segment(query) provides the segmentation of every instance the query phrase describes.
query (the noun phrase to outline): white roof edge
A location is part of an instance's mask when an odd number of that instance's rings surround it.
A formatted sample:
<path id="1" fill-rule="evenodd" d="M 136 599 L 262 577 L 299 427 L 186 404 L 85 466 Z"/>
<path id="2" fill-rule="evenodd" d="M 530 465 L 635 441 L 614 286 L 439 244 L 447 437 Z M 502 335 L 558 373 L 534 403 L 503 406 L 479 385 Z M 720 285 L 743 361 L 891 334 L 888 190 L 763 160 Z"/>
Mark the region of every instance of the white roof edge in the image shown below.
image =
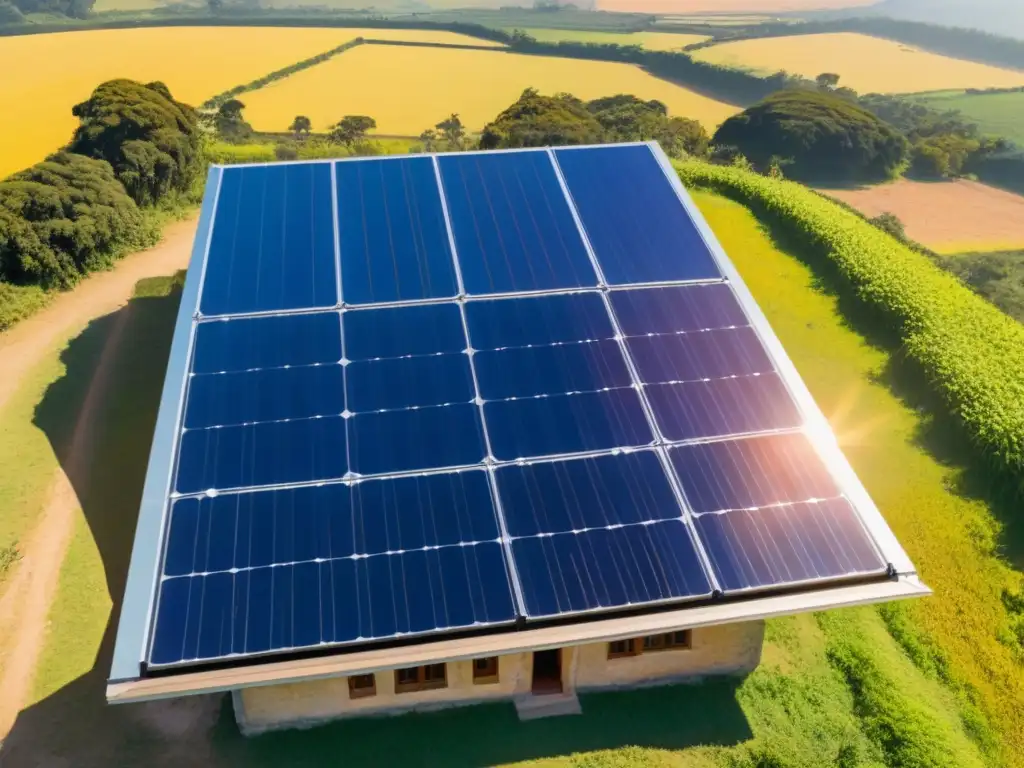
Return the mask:
<path id="1" fill-rule="evenodd" d="M 105 689 L 108 703 L 127 703 L 199 694 L 211 694 L 244 688 L 292 683 L 384 671 L 429 663 L 453 662 L 481 657 L 617 640 L 657 633 L 759 620 L 815 611 L 927 596 L 932 591 L 911 573 L 886 581 L 834 587 L 829 589 L 787 594 L 735 602 L 713 602 L 703 606 L 575 624 L 450 639 L 395 648 L 377 649 L 354 653 L 178 674 L 134 680 L 110 681 Z"/>

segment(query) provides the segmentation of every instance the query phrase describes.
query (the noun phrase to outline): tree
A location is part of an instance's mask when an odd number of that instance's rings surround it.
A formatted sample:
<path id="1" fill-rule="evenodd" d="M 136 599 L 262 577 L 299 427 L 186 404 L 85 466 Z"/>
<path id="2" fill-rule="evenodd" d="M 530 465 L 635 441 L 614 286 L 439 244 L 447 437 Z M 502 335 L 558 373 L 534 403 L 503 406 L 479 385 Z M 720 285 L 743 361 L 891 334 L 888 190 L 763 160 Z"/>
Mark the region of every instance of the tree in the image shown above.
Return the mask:
<path id="1" fill-rule="evenodd" d="M 435 128 L 440 131 L 449 149 L 462 149 L 465 135 L 465 130 L 458 113 L 452 113 L 448 118 L 438 123 Z"/>
<path id="2" fill-rule="evenodd" d="M 312 126 L 310 118 L 303 115 L 299 115 L 294 119 L 288 129 L 293 132 L 297 138 L 303 135 L 307 135 L 310 133 Z"/>
<path id="3" fill-rule="evenodd" d="M 614 96 L 597 99 L 587 103 L 586 107 L 604 128 L 607 141 L 644 141 L 654 139 L 666 126 L 668 109 L 665 104 L 657 100 L 645 101 L 631 95 L 622 94 Z"/>
<path id="4" fill-rule="evenodd" d="M 536 89 L 525 89 L 517 101 L 500 113 L 497 118 L 485 127 L 481 136 L 480 145 L 482 149 L 589 144 L 603 141 L 605 133 L 603 127 L 580 99 L 567 94 L 552 96 L 541 96 Z"/>
<path id="5" fill-rule="evenodd" d="M 427 129 L 421 133 L 418 139 L 423 145 L 425 151 L 429 152 L 433 152 L 438 138 L 436 131 L 433 129 Z"/>
<path id="6" fill-rule="evenodd" d="M 758 169 L 768 169 L 772 155 L 792 159 L 789 175 L 797 180 L 878 180 L 892 177 L 902 171 L 909 151 L 908 142 L 895 128 L 859 106 L 830 93 L 806 90 L 790 90 L 776 93 L 726 121 L 718 128 L 713 140 L 715 144 L 736 146 Z"/>
<path id="7" fill-rule="evenodd" d="M 875 217 L 869 219 L 869 223 L 887 233 L 904 244 L 908 242 L 908 240 L 903 223 L 897 216 L 889 212 L 885 212 Z"/>
<path id="8" fill-rule="evenodd" d="M 836 89 L 840 80 L 840 75 L 833 73 L 821 73 L 816 77 L 816 82 L 820 90 L 827 91 L 831 91 Z"/>
<path id="9" fill-rule="evenodd" d="M 219 117 L 228 120 L 237 120 L 241 118 L 241 114 L 245 107 L 244 103 L 237 99 L 232 98 L 221 104 L 218 110 Z"/>
<path id="10" fill-rule="evenodd" d="M 678 158 L 688 156 L 705 157 L 709 154 L 710 137 L 702 125 L 697 121 L 681 117 L 674 117 L 666 120 L 663 126 L 659 129 L 654 137 L 669 156 Z"/>
<path id="11" fill-rule="evenodd" d="M 112 80 L 98 86 L 89 99 L 74 106 L 72 112 L 80 121 L 68 149 L 72 152 L 107 161 L 130 196 L 139 205 L 153 204 L 172 191 L 187 191 L 205 168 L 202 156 L 202 137 L 197 114 L 193 108 L 174 100 L 163 83 L 142 84 L 131 80 Z"/>
<path id="12" fill-rule="evenodd" d="M 0 279 L 14 283 L 37 283 L 47 287 L 69 287 L 88 271 L 97 267 L 126 247 L 141 247 L 154 242 L 156 236 L 108 162 L 62 151 L 42 162 L 0 181 Z"/>
<path id="13" fill-rule="evenodd" d="M 253 132 L 251 125 L 244 120 L 242 112 L 245 108 L 245 104 L 239 100 L 232 98 L 221 104 L 214 119 L 215 128 L 222 138 L 234 142 L 242 142 L 248 139 Z"/>
<path id="14" fill-rule="evenodd" d="M 349 115 L 343 117 L 338 123 L 331 127 L 329 137 L 331 141 L 344 144 L 350 148 L 357 142 L 364 139 L 368 131 L 377 127 L 374 119 L 367 116 Z"/>

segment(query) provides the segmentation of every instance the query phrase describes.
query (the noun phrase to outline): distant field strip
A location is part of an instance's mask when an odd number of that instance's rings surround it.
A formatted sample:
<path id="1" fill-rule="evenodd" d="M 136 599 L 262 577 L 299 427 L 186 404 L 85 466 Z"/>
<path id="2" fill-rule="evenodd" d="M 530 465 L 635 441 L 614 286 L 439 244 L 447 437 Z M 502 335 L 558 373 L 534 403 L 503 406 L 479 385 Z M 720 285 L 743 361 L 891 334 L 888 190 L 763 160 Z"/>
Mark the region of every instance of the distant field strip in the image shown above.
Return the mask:
<path id="1" fill-rule="evenodd" d="M 672 51 L 679 50 L 688 45 L 711 39 L 707 36 L 666 32 L 642 32 L 624 33 L 536 28 L 528 28 L 523 30 L 540 42 L 578 42 L 626 45 L 639 45 L 649 50 Z M 512 32 L 511 28 L 505 31 Z"/>
<path id="2" fill-rule="evenodd" d="M 896 182 L 863 189 L 822 190 L 827 194 L 855 207 L 866 215 L 873 217 L 886 212 L 896 215 L 904 224 L 909 237 L 940 253 L 960 253 L 970 251 L 994 251 L 1024 247 L 1024 197 L 1002 190 L 966 180 L 952 182 L 917 182 L 904 179 Z"/>
<path id="3" fill-rule="evenodd" d="M 963 113 L 969 120 L 978 124 L 983 133 L 1009 138 L 1024 146 L 1024 92 L 984 94 L 967 94 L 960 90 L 915 96 L 913 100 L 940 111 L 957 110 Z"/>
<path id="4" fill-rule="evenodd" d="M 146 82 L 159 79 L 167 84 L 176 99 L 196 105 L 216 94 L 332 48 L 358 36 L 426 42 L 485 45 L 487 41 L 443 31 L 398 30 L 354 28 L 170 27 L 127 30 L 99 30 L 5 37 L 0 38 L 0 70 L 6 74 L 0 81 L 0 113 L 8 117 L 0 122 L 0 178 L 35 163 L 68 142 L 78 122 L 71 114 L 72 105 L 84 100 L 99 83 L 114 78 L 129 78 Z M 317 98 L 330 100 L 333 94 L 324 91 Z M 400 86 L 392 93 L 402 94 Z"/>
<path id="5" fill-rule="evenodd" d="M 371 46 L 361 46 L 246 96 L 247 119 L 259 131 L 284 131 L 297 114 L 309 115 L 317 132 L 349 113 L 373 116 L 380 134 L 417 135 L 453 112 L 459 113 L 465 126 L 477 131 L 517 98 L 525 88 L 533 87 L 545 93 L 568 92 L 586 100 L 625 92 L 646 99 L 658 99 L 667 105 L 671 114 L 699 120 L 710 130 L 739 109 L 703 96 L 654 77 L 629 64 L 480 51 Z"/>
<path id="6" fill-rule="evenodd" d="M 792 11 L 802 11 L 872 5 L 878 0 L 598 0 L 598 9 L 603 11 L 668 14 L 704 14 L 745 13 L 768 14 Z"/>
<path id="7" fill-rule="evenodd" d="M 1006 87 L 1024 85 L 1024 72 L 1010 70 L 929 53 L 897 42 L 851 33 L 837 33 L 758 39 L 724 43 L 702 49 L 693 56 L 701 61 L 747 70 L 759 74 L 768 74 L 781 70 L 811 78 L 823 72 L 834 72 L 841 76 L 841 84 L 861 92 L 904 93 L 957 88 Z"/>

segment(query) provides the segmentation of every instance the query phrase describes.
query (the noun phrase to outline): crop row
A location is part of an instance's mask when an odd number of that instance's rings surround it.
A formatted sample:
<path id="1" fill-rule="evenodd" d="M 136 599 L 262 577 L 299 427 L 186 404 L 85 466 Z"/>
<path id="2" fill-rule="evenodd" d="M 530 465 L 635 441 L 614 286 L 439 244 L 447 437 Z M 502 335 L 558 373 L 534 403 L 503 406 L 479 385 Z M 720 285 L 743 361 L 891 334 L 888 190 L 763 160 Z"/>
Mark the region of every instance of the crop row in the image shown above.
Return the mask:
<path id="1" fill-rule="evenodd" d="M 711 189 L 747 205 L 833 265 L 842 285 L 868 307 L 876 320 L 899 335 L 904 355 L 918 364 L 932 386 L 989 464 L 1024 493 L 1024 327 L 931 263 L 926 256 L 916 253 L 847 211 L 795 182 L 773 180 L 741 169 L 691 161 L 676 165 L 684 184 Z"/>

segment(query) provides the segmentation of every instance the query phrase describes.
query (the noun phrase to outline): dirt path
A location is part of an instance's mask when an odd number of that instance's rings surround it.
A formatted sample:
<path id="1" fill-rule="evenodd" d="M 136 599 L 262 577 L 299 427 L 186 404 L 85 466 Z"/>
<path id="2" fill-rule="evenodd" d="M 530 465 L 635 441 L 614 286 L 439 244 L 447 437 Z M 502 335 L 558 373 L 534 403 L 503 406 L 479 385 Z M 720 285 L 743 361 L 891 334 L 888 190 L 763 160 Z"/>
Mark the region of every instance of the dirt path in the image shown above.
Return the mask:
<path id="1" fill-rule="evenodd" d="M 60 570 L 74 527 L 75 514 L 80 504 L 67 474 L 82 475 L 80 464 L 89 456 L 96 425 L 94 415 L 108 385 L 112 363 L 116 358 L 129 314 L 121 313 L 105 344 L 71 434 L 64 467 L 55 470 L 39 522 L 26 539 L 21 558 L 0 601 L 0 626 L 14 628 L 5 639 L 0 661 L 0 741 L 6 736 L 31 691 L 35 668 L 45 639 L 48 614 L 58 586 Z M 113 311 L 127 302 L 137 281 L 145 277 L 166 275 L 186 266 L 197 220 L 193 219 L 168 226 L 163 241 L 153 249 L 128 257 L 113 270 L 90 278 L 72 292 L 59 297 L 50 307 L 0 337 L 0 363 L 6 375 L 0 380 L 0 408 L 18 387 L 23 376 L 58 344 L 93 319 Z"/>
<path id="2" fill-rule="evenodd" d="M 55 344 L 63 342 L 93 319 L 113 311 L 127 302 L 137 281 L 146 277 L 168 275 L 187 266 L 198 218 L 193 217 L 187 220 L 170 224 L 165 228 L 163 240 L 154 248 L 125 257 L 113 270 L 93 274 L 73 290 L 58 296 L 47 308 L 0 334 L 0 367 L 4 375 L 0 377 L 0 411 L 20 385 L 23 376 L 51 351 Z"/>

